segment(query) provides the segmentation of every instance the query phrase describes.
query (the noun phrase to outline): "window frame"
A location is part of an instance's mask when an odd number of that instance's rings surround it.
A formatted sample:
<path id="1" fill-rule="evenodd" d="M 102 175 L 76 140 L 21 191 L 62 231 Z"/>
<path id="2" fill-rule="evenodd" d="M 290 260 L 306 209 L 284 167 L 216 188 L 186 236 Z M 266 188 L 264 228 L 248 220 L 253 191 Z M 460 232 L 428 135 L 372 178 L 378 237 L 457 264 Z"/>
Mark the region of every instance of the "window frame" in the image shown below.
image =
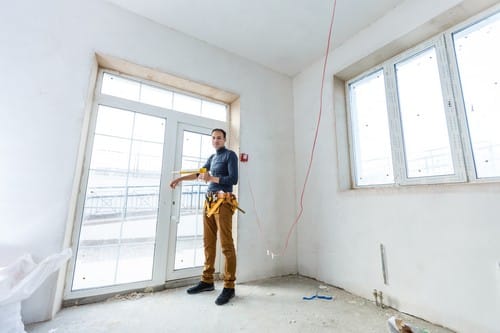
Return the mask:
<path id="1" fill-rule="evenodd" d="M 384 83 L 386 86 L 386 74 L 383 67 L 380 65 L 375 67 L 374 67 L 346 83 L 346 93 L 348 102 L 346 106 L 348 114 L 347 121 L 347 127 L 349 147 L 349 155 L 351 163 L 351 180 L 352 184 L 357 184 L 358 171 L 355 166 L 356 166 L 357 157 L 355 152 L 356 148 L 357 137 L 354 134 L 353 126 L 356 118 L 351 111 L 352 107 L 352 101 L 350 93 L 350 85 L 358 82 L 366 78 L 379 72 L 381 72 L 384 77 Z M 387 183 L 385 184 L 379 184 L 359 185 L 359 187 L 382 187 L 393 186 L 395 183 Z M 394 149 L 391 149 L 393 167 L 394 165 Z M 391 134 L 390 136 L 391 148 L 393 147 L 393 138 Z M 393 178 L 396 183 L 396 174 L 394 169 L 393 171 Z M 390 127 L 390 116 L 388 113 L 389 125 Z M 386 104 L 387 102 L 387 94 L 386 95 Z M 387 86 L 385 91 L 387 92 Z"/>
<path id="2" fill-rule="evenodd" d="M 474 16 L 463 22 L 454 26 L 383 62 L 346 81 L 345 88 L 347 119 L 347 125 L 351 178 L 351 188 L 376 188 L 434 184 L 499 182 L 500 177 L 477 178 L 467 120 L 466 112 L 453 40 L 453 35 L 476 24 L 500 12 L 500 5 L 489 10 Z M 448 132 L 449 143 L 453 164 L 454 174 L 448 175 L 413 177 L 408 177 L 402 123 L 395 68 L 398 63 L 412 58 L 432 47 L 435 48 L 445 115 Z M 394 183 L 388 184 L 379 184 L 361 185 L 357 184 L 356 155 L 354 149 L 356 140 L 353 125 L 354 114 L 351 105 L 350 85 L 383 69 L 384 76 L 393 166 L 394 178 Z"/>
<path id="3" fill-rule="evenodd" d="M 445 32 L 444 36 L 446 43 L 451 46 L 447 50 L 448 54 L 450 73 L 452 80 L 452 88 L 454 93 L 458 119 L 461 130 L 461 137 L 464 154 L 465 169 L 468 178 L 468 182 L 473 183 L 489 183 L 500 182 L 500 175 L 495 177 L 484 177 L 480 178 L 477 176 L 472 145 L 472 140 L 469 132 L 468 125 L 466 108 L 460 78 L 458 63 L 454 46 L 453 35 L 462 31 L 474 25 L 479 24 L 484 21 L 495 15 L 500 14 L 500 4 L 487 10 L 464 21 Z"/>

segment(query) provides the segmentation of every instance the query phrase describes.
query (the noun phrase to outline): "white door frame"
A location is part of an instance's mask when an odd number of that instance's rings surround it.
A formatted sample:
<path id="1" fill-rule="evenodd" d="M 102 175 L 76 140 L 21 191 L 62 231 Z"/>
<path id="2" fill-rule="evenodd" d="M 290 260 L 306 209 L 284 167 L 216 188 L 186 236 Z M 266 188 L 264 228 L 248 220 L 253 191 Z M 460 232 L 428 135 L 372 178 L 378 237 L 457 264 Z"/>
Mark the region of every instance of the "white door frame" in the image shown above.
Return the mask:
<path id="1" fill-rule="evenodd" d="M 226 122 L 206 118 L 157 107 L 106 95 L 102 95 L 98 92 L 102 84 L 103 73 L 112 71 L 100 69 L 96 86 L 95 97 L 89 122 L 88 134 L 85 139 L 85 156 L 82 162 L 82 170 L 80 181 L 72 240 L 72 247 L 74 255 L 70 260 L 66 276 L 64 295 L 64 300 L 72 300 L 81 298 L 158 286 L 163 286 L 166 281 L 197 276 L 201 274 L 202 268 L 198 267 L 174 271 L 175 245 L 177 223 L 171 221 L 173 198 L 180 199 L 180 191 L 171 191 L 169 184 L 173 177 L 174 166 L 180 166 L 182 147 L 182 130 L 187 129 L 197 132 L 210 134 L 212 128 L 226 128 Z M 82 215 L 88 178 L 92 148 L 99 105 L 102 105 L 163 118 L 166 120 L 163 153 L 162 178 L 161 176 L 158 209 L 158 215 L 153 264 L 153 271 L 151 280 L 71 291 L 82 220 Z M 216 255 L 220 259 L 220 252 Z"/>
<path id="2" fill-rule="evenodd" d="M 169 234 L 170 236 L 168 244 L 168 254 L 166 276 L 167 281 L 198 276 L 202 273 L 203 266 L 180 269 L 175 270 L 175 255 L 176 245 L 177 229 L 180 218 L 181 186 L 178 186 L 173 192 L 172 199 L 170 227 Z M 188 131 L 202 134 L 211 135 L 211 130 L 215 127 L 206 127 L 183 123 L 179 123 L 177 129 L 177 146 L 176 153 L 175 170 L 180 170 L 182 163 L 183 139 L 183 135 L 184 131 Z M 220 246 L 217 246 L 216 260 L 215 265 L 216 273 L 220 271 L 220 262 L 221 255 Z"/>

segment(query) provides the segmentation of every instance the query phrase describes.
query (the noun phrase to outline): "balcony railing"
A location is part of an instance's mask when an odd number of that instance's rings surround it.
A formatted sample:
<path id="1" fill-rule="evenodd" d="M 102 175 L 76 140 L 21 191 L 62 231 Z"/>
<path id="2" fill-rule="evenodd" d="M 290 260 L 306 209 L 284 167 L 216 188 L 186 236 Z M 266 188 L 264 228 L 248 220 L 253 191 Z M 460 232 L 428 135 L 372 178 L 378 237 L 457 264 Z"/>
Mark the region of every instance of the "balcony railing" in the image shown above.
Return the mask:
<path id="1" fill-rule="evenodd" d="M 125 218 L 141 218 L 154 216 L 157 214 L 159 198 L 159 188 L 156 186 L 104 186 L 89 188 L 85 203 L 85 221 L 91 223 L 96 223 Z M 208 185 L 195 183 L 193 184 L 188 183 L 182 185 L 181 200 L 181 215 L 188 215 L 202 210 Z"/>

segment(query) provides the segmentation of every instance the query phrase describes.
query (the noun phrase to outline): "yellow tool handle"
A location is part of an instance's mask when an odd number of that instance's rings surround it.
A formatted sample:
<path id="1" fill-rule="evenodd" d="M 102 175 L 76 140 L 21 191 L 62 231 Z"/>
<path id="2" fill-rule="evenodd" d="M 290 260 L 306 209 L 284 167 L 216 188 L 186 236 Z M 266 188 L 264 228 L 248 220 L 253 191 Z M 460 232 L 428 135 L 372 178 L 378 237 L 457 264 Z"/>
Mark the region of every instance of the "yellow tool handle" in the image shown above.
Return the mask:
<path id="1" fill-rule="evenodd" d="M 205 168 L 201 168 L 199 169 L 184 170 L 180 170 L 179 173 L 181 174 L 185 174 L 202 173 L 206 173 L 207 171 L 207 169 Z"/>

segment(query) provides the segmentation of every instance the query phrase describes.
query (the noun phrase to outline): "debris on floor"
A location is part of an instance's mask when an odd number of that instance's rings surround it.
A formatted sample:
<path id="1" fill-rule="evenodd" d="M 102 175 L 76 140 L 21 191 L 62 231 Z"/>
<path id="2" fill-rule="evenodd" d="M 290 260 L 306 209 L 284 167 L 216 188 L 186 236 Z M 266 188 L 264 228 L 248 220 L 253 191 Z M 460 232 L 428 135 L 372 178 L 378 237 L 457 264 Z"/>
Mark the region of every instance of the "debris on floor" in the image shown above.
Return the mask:
<path id="1" fill-rule="evenodd" d="M 401 319 L 394 316 L 393 316 L 388 319 L 389 331 L 391 333 L 429 333 L 429 331 L 425 329 L 421 329 L 419 328 L 406 323 Z"/>
<path id="2" fill-rule="evenodd" d="M 143 297 L 132 301 L 118 300 L 63 308 L 52 321 L 30 324 L 26 331 L 30 333 L 48 333 L 49 329 L 59 328 L 55 333 L 98 333 L 102 332 L 111 333 L 189 332 L 221 333 L 220 325 L 208 325 L 206 320 L 192 320 L 193 308 L 201 311 L 210 323 L 218 323 L 223 321 L 224 326 L 222 331 L 247 333 L 260 332 L 271 332 L 275 333 L 288 332 L 349 332 L 353 333 L 364 332 L 390 333 L 387 321 L 391 316 L 396 316 L 413 326 L 426 328 L 433 333 L 454 333 L 452 331 L 388 307 L 384 310 L 373 306 L 373 299 L 368 300 L 316 280 L 298 276 L 280 277 L 238 284 L 237 289 L 237 296 L 227 309 L 218 307 L 213 303 L 215 294 L 209 293 L 194 297 L 187 296 L 184 287 L 163 290 L 150 295 L 143 289 L 134 291 L 144 293 Z M 332 300 L 315 299 L 303 301 L 302 296 L 316 295 L 314 294 L 332 296 Z M 222 288 L 223 282 L 218 282 L 216 287 Z M 321 285 L 327 286 L 328 290 L 318 287 Z M 127 297 L 138 297 L 136 293 Z M 121 292 L 123 300 L 126 292 Z M 3 328 L 0 324 L 0 333 Z"/>
<path id="3" fill-rule="evenodd" d="M 133 300 L 141 298 L 145 295 L 144 293 L 136 292 L 131 292 L 133 293 L 123 294 L 118 294 L 108 299 L 108 301 L 117 300 Z"/>

